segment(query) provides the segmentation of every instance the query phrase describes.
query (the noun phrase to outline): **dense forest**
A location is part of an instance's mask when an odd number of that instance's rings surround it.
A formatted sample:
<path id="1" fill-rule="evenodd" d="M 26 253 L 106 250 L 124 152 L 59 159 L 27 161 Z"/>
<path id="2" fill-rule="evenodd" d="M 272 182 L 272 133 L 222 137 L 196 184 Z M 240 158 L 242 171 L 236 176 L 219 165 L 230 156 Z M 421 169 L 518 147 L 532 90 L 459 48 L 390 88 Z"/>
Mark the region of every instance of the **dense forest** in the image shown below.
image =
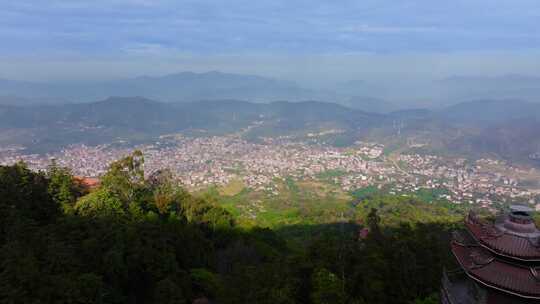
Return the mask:
<path id="1" fill-rule="evenodd" d="M 442 268 L 451 261 L 449 250 L 449 231 L 454 225 L 452 221 L 413 220 L 419 217 L 408 216 L 407 221 L 387 223 L 386 215 L 375 207 L 384 208 L 386 198 L 366 199 L 365 206 L 369 206 L 362 221 L 317 227 L 247 228 L 236 224 L 233 216 L 215 202 L 191 194 L 175 183 L 169 171 L 159 171 L 148 176 L 144 174 L 144 159 L 139 151 L 112 164 L 97 188 L 89 190 L 65 169 L 52 164 L 47 172 L 32 172 L 23 163 L 0 167 L 0 303 L 306 303 L 436 303 Z M 316 231 L 299 244 L 290 242 L 280 231 L 293 229 Z M 414 205 L 408 201 L 408 210 Z"/>

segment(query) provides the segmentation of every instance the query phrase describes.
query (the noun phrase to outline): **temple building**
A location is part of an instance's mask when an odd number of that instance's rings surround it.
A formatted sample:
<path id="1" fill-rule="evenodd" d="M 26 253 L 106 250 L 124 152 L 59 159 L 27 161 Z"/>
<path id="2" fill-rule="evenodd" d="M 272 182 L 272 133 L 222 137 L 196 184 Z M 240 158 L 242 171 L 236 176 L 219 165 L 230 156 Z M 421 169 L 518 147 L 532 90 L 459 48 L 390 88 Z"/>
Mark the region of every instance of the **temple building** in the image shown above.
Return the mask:
<path id="1" fill-rule="evenodd" d="M 473 211 L 465 219 L 465 231 L 454 232 L 451 249 L 458 266 L 455 270 L 444 270 L 441 289 L 441 304 L 463 304 L 540 303 L 540 231 L 536 226 L 532 217 L 532 209 L 522 206 L 512 206 L 509 212 L 500 216 L 493 222 L 488 222 L 479 218 Z"/>

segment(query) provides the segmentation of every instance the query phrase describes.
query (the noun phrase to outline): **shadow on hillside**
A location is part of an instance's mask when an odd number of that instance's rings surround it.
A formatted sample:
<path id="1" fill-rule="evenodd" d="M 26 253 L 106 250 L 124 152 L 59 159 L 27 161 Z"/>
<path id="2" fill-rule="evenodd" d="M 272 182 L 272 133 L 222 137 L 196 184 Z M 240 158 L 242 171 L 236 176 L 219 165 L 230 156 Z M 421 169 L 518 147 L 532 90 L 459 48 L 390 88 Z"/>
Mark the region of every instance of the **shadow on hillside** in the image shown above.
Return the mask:
<path id="1" fill-rule="evenodd" d="M 334 297 L 343 303 L 355 300 L 370 303 L 406 303 L 414 299 L 427 297 L 438 290 L 442 267 L 451 261 L 449 254 L 449 230 L 443 224 L 420 224 L 413 227 L 407 225 L 370 232 L 364 240 L 358 237 L 359 225 L 347 223 L 332 223 L 321 225 L 292 225 L 273 230 L 260 228 L 247 230 L 236 228 L 220 228 L 207 224 L 194 224 L 157 217 L 128 221 L 114 217 L 93 218 L 76 216 L 63 216 L 51 222 L 39 224 L 24 220 L 11 221 L 9 235 L 3 235 L 1 296 L 16 293 L 26 302 L 36 298 L 54 300 L 74 297 L 90 301 L 137 303 L 190 303 L 197 299 L 207 298 L 216 303 L 278 303 L 283 296 L 293 303 L 317 303 L 319 297 Z M 170 302 L 177 298 L 185 302 Z M 32 285 L 34 289 L 21 288 Z"/>
<path id="2" fill-rule="evenodd" d="M 218 206 L 179 189 L 169 188 L 170 184 L 154 176 L 140 184 L 131 183 L 138 174 L 125 179 L 121 170 L 111 169 L 116 176 L 84 196 L 76 195 L 72 176 L 55 168 L 51 177 L 31 171 L 21 164 L 9 167 L 0 167 L 0 297 L 6 303 L 192 303 L 206 299 L 215 303 L 408 303 L 421 298 L 426 303 L 435 303 L 431 295 L 438 291 L 442 267 L 452 261 L 449 250 L 451 223 L 422 223 L 381 226 L 381 216 L 373 209 L 368 215 L 363 228 L 353 223 L 332 223 L 316 225 L 293 225 L 276 228 L 243 228 L 235 225 L 233 216 Z M 360 237 L 359 232 L 366 227 L 369 232 Z"/>

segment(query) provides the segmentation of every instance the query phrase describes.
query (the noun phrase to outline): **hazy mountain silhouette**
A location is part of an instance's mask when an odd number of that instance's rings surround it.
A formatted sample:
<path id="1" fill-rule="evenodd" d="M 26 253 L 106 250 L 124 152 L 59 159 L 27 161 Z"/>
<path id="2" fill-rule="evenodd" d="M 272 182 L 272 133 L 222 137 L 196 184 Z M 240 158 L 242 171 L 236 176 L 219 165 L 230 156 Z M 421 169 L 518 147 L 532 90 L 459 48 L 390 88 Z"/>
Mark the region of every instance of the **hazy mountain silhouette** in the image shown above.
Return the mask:
<path id="1" fill-rule="evenodd" d="M 514 75 L 492 76 L 494 77 L 482 76 L 455 76 L 444 79 L 434 84 L 435 88 L 439 90 L 441 95 L 448 99 L 506 99 L 520 99 L 535 102 L 540 102 L 540 77 L 534 76 L 521 75 L 513 74 Z"/>
<path id="2" fill-rule="evenodd" d="M 215 71 L 203 73 L 186 72 L 156 77 L 147 76 L 132 78 L 99 82 L 75 83 L 60 82 L 56 83 L 37 83 L 6 80 L 0 80 L 0 96 L 16 96 L 29 99 L 58 99 L 63 102 L 67 100 L 74 102 L 85 102 L 107 98 L 109 96 L 143 96 L 147 98 L 171 102 L 178 102 L 208 99 L 248 99 L 254 101 L 292 100 L 304 100 L 324 96 L 330 96 L 330 93 L 318 92 L 303 88 L 292 82 L 278 80 L 260 76 L 225 73 Z"/>
<path id="3" fill-rule="evenodd" d="M 106 143 L 120 138 L 143 139 L 162 134 L 195 130 L 202 130 L 216 134 L 238 131 L 256 123 L 263 123 L 257 129 L 266 135 L 285 135 L 298 131 L 321 130 L 328 127 L 336 127 L 348 130 L 368 130 L 382 123 L 384 116 L 352 109 L 337 104 L 312 101 L 300 102 L 289 102 L 255 103 L 233 100 L 217 100 L 181 103 L 163 103 L 140 97 L 112 97 L 102 101 L 76 104 L 22 106 L 0 105 L 0 130 L 24 130 L 33 136 L 6 138 L 25 145 L 42 146 L 44 142 L 54 142 L 60 149 L 62 145 L 81 142 L 88 143 Z M 46 145 L 47 149 L 55 146 Z"/>
<path id="4" fill-rule="evenodd" d="M 464 102 L 448 107 L 439 112 L 443 118 L 452 122 L 459 123 L 488 124 L 499 122 L 529 118 L 535 118 L 540 117 L 540 103 L 533 103 L 520 100 L 513 100 L 506 99 L 502 100 L 479 100 Z"/>
<path id="5" fill-rule="evenodd" d="M 68 144 L 79 143 L 95 144 L 112 142 L 120 140 L 143 141 L 165 134 L 179 132 L 210 134 L 225 134 L 242 130 L 249 126 L 253 127 L 246 136 L 255 139 L 261 136 L 292 136 L 327 130 L 340 130 L 339 134 L 326 138 L 325 142 L 346 145 L 366 136 L 383 141 L 387 138 L 420 136 L 430 142 L 437 142 L 438 148 L 450 152 L 479 156 L 492 153 L 508 159 L 524 161 L 540 147 L 540 139 L 537 135 L 540 128 L 540 104 L 511 100 L 485 100 L 465 102 L 436 111 L 423 109 L 400 110 L 385 114 L 371 113 L 337 104 L 316 101 L 256 103 L 229 99 L 179 103 L 163 103 L 140 97 L 113 97 L 97 102 L 56 105 L 28 105 L 24 106 L 0 105 L 0 144 L 21 144 L 42 151 L 59 149 Z M 400 126 L 399 135 L 396 126 Z"/>

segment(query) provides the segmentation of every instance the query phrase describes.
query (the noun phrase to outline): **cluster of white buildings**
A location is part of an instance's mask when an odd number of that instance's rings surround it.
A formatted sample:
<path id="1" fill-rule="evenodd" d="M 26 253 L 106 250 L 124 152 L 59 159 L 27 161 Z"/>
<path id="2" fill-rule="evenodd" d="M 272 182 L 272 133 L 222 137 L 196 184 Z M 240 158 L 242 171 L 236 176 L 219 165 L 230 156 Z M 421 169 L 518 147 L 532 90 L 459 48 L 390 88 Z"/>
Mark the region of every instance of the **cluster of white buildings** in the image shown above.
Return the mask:
<path id="1" fill-rule="evenodd" d="M 199 188 L 211 185 L 225 185 L 234 180 L 241 179 L 246 186 L 255 190 L 275 191 L 275 180 L 290 177 L 297 179 L 319 179 L 326 172 L 335 172 L 331 181 L 341 186 L 345 192 L 372 185 L 392 185 L 392 193 L 399 193 L 416 191 L 422 188 L 443 188 L 448 190 L 442 197 L 458 203 L 465 202 L 476 203 L 487 206 L 495 199 L 502 197 L 530 199 L 539 194 L 520 186 L 520 180 L 512 176 L 519 176 L 517 169 L 494 160 L 485 159 L 472 163 L 464 159 L 428 155 L 406 154 L 388 157 L 383 154 L 384 146 L 380 144 L 357 142 L 355 146 L 347 148 L 339 148 L 322 145 L 312 145 L 307 143 L 268 139 L 260 143 L 248 142 L 236 135 L 192 138 L 177 135 L 162 138 L 154 144 L 135 147 L 142 150 L 145 156 L 145 170 L 147 174 L 160 169 L 169 169 L 187 188 Z M 91 177 L 98 177 L 105 173 L 110 163 L 130 153 L 134 148 L 115 148 L 107 145 L 91 147 L 80 145 L 67 148 L 58 153 L 43 155 L 23 155 L 19 149 L 8 149 L 0 150 L 0 164 L 10 164 L 23 159 L 34 170 L 44 170 L 54 158 L 58 165 L 71 168 L 75 175 Z M 515 173 L 510 176 L 488 168 L 503 165 L 507 171 Z"/>

